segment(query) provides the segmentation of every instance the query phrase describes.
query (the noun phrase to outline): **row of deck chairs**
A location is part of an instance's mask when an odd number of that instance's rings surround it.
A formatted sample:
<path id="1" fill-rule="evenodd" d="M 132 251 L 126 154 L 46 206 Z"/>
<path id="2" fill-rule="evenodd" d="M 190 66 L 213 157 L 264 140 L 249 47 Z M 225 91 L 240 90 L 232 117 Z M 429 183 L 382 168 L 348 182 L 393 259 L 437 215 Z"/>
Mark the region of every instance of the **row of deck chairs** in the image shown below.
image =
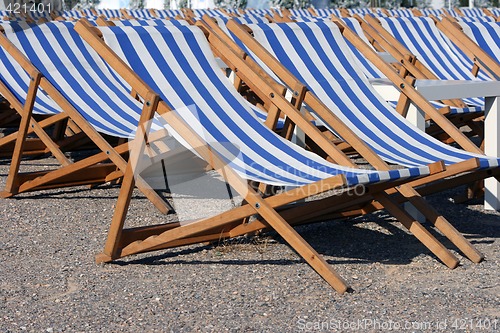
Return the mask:
<path id="1" fill-rule="evenodd" d="M 194 26 L 177 20 L 92 21 L 86 19 L 32 24 L 21 22 L 3 22 L 4 35 L 0 35 L 0 93 L 21 116 L 19 128 L 10 138 L 15 137 L 15 145 L 4 196 L 11 196 L 21 192 L 79 184 L 93 184 L 119 180 L 121 188 L 104 251 L 96 258 L 100 262 L 108 262 L 133 254 L 238 236 L 264 229 L 273 229 L 338 292 L 345 292 L 349 286 L 291 226 L 298 224 L 357 215 L 385 209 L 415 236 L 438 258 L 450 268 L 458 266 L 458 259 L 419 222 L 402 208 L 402 204 L 409 203 L 471 260 L 478 263 L 484 258 L 440 213 L 428 204 L 422 196 L 465 184 L 500 175 L 499 158 L 487 156 L 446 117 L 409 85 L 402 89 L 402 96 L 429 113 L 429 117 L 462 148 L 453 147 L 413 127 L 373 89 L 358 61 L 354 61 L 352 47 L 357 46 L 361 56 L 375 60 L 375 69 L 401 86 L 408 82 L 392 66 L 382 62 L 374 48 L 360 39 L 350 28 L 327 21 L 247 24 L 238 18 L 219 18 L 216 23 L 207 15 Z M 165 163 L 182 158 L 218 173 L 228 187 L 243 199 L 241 205 L 216 215 L 189 221 L 123 228 L 135 185 L 163 213 L 173 209 L 141 176 L 141 159 L 144 155 Z M 69 160 L 62 152 L 62 144 L 43 130 L 61 121 L 74 124 L 79 139 L 84 137 L 98 148 L 97 153 L 77 161 Z M 35 133 L 61 164 L 61 168 L 30 174 L 18 173 L 29 133 Z M 299 128 L 306 138 L 303 148 L 290 141 Z M 221 69 L 221 62 L 236 76 L 231 83 Z M 370 167 L 361 168 L 353 161 L 352 156 L 362 157 Z M 347 189 L 362 184 L 366 190 L 353 196 Z M 323 198 L 304 202 L 304 200 L 323 193 Z M 34 115 L 47 116 L 37 120 Z"/>
<path id="2" fill-rule="evenodd" d="M 467 21 L 493 21 L 497 19 L 500 10 L 493 8 L 489 9 L 483 8 L 454 8 L 453 10 L 441 9 L 431 9 L 403 8 L 395 9 L 373 8 L 341 8 L 317 9 L 310 7 L 306 9 L 287 9 L 283 8 L 261 9 L 192 9 L 186 8 L 173 10 L 163 9 L 91 9 L 44 12 L 31 12 L 16 16 L 7 11 L 1 11 L 0 16 L 13 20 L 18 19 L 31 19 L 35 21 L 42 19 L 78 19 L 84 17 L 88 19 L 96 18 L 102 16 L 107 19 L 112 19 L 123 18 L 128 19 L 181 18 L 200 18 L 204 15 L 215 17 L 261 17 L 270 16 L 289 17 L 293 19 L 312 17 L 328 17 L 332 15 L 339 17 L 351 17 L 355 15 L 372 15 L 380 17 L 400 17 L 433 16 L 439 17 L 444 15 L 461 18 Z"/>

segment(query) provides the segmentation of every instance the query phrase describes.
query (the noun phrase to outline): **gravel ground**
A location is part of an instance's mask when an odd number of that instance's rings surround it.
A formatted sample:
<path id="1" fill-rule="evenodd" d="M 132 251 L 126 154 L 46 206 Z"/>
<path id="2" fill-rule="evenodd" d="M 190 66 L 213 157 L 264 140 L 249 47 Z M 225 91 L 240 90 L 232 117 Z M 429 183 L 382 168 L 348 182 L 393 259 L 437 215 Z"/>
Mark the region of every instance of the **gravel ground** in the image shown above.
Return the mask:
<path id="1" fill-rule="evenodd" d="M 127 258 L 113 264 L 96 265 L 93 257 L 102 249 L 118 192 L 117 187 L 102 187 L 90 190 L 84 187 L 71 188 L 24 194 L 12 199 L 0 199 L 0 332 L 7 332 L 143 332 L 263 332 L 354 331 L 373 332 L 386 330 L 416 332 L 492 332 L 500 330 L 499 242 L 500 232 L 500 213 L 482 211 L 480 202 L 455 205 L 448 198 L 458 192 L 449 192 L 427 198 L 487 257 L 484 262 L 475 265 L 454 251 L 462 265 L 451 271 L 431 255 L 428 250 L 383 212 L 345 221 L 333 221 L 298 227 L 298 231 L 352 286 L 353 292 L 340 296 L 272 232 L 253 239 L 239 239 L 211 246 L 196 245 Z M 163 217 L 137 192 L 132 203 L 128 223 L 158 223 Z M 29 170 L 55 163 L 48 159 L 27 162 Z M 1 188 L 8 170 L 8 162 L 0 164 Z M 454 247 L 436 234 L 449 249 Z"/>

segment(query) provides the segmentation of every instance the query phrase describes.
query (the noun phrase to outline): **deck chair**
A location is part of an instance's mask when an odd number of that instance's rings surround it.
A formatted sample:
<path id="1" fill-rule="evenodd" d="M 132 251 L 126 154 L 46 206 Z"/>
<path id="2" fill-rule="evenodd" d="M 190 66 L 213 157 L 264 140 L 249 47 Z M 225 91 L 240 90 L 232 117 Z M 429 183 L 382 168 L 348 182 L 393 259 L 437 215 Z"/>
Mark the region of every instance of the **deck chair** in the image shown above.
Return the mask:
<path id="1" fill-rule="evenodd" d="M 500 26 L 498 22 L 458 22 L 446 17 L 436 22 L 436 26 L 457 46 L 471 59 L 475 59 L 475 61 L 479 63 L 478 67 L 480 67 L 494 80 L 500 80 Z"/>
<path id="2" fill-rule="evenodd" d="M 375 82 L 379 79 L 384 80 L 388 78 L 377 68 L 374 63 L 360 52 L 355 45 L 364 47 L 363 42 L 368 45 L 372 45 L 373 48 L 391 55 L 393 60 L 397 58 L 398 62 L 389 64 L 396 68 L 401 76 L 409 82 L 408 84 L 415 85 L 415 78 L 424 79 L 439 79 L 429 71 L 420 67 L 416 58 L 409 59 L 410 57 L 401 53 L 398 49 L 394 48 L 392 43 L 379 39 L 381 45 L 376 48 L 371 44 L 378 43 L 370 36 L 377 33 L 363 21 L 363 28 L 360 22 L 361 18 L 331 18 L 339 26 L 354 56 L 359 62 L 361 68 L 365 74 L 370 80 Z M 451 100 L 429 101 L 439 112 L 447 117 L 457 127 L 469 126 L 471 130 L 466 135 L 473 136 L 477 135 L 481 139 L 484 135 L 484 131 L 477 121 L 482 119 L 484 112 L 484 107 L 479 105 L 466 105 L 463 100 L 457 99 Z M 453 143 L 453 139 L 449 137 L 445 131 L 434 123 L 428 114 L 425 114 L 425 120 L 430 122 L 425 128 L 427 133 L 438 138 L 447 143 Z M 401 94 L 399 100 L 387 100 L 401 114 L 406 117 L 408 113 L 409 102 L 405 97 Z M 379 66 L 384 66 L 384 64 L 379 62 Z M 351 31 L 357 33 L 355 37 Z M 394 84 L 397 84 L 392 80 L 388 80 Z M 424 128 L 424 123 L 420 125 Z"/>
<path id="3" fill-rule="evenodd" d="M 431 208 L 420 198 L 416 192 L 408 188 L 400 191 L 401 195 L 412 202 L 422 210 L 431 221 L 434 221 L 439 228 L 443 227 L 443 233 L 448 235 L 448 237 L 457 241 L 458 247 L 475 261 L 481 260 L 481 255 L 471 248 L 470 244 L 462 237 L 458 233 L 446 220 Z M 349 166 L 353 166 L 351 161 L 334 147 L 325 143 L 329 140 L 321 137 L 314 125 L 302 118 L 302 116 L 293 110 L 288 109 L 287 115 L 295 122 L 308 129 L 308 135 L 317 138 L 315 139 L 322 142 L 320 144 L 330 152 L 330 156 L 335 161 L 339 160 Z M 388 207 L 389 211 L 391 212 L 401 220 L 404 220 L 403 225 L 410 227 L 412 219 L 408 220 L 408 216 L 397 207 L 386 200 L 382 198 L 384 204 L 370 204 L 378 207 L 377 209 L 381 209 L 380 207 Z M 266 99 L 264 96 L 273 96 L 273 99 L 278 98 L 278 93 L 269 88 L 260 92 L 261 96 Z M 261 88 L 266 85 L 266 80 L 260 79 L 260 83 L 254 82 L 252 89 Z M 358 140 L 358 147 L 369 155 L 373 155 L 365 145 Z M 381 169 L 388 170 L 388 166 L 379 159 L 374 163 Z M 228 49 L 218 53 L 227 63 L 227 54 L 232 50 Z M 255 81 L 262 77 L 262 71 L 258 71 L 258 76 L 254 72 L 252 75 Z M 325 207 L 330 207 L 325 205 L 323 208 L 315 208 L 315 214 L 325 210 Z M 281 109 L 289 104 L 284 104 L 276 105 L 274 110 L 276 113 L 276 108 Z M 238 73 L 242 73 L 241 67 L 237 69 L 233 67 L 232 69 Z M 364 211 L 368 207 L 364 207 L 356 213 Z M 242 61 L 235 57 L 236 61 Z M 126 57 L 125 52 L 122 57 Z M 416 235 L 420 240 L 420 235 Z M 212 45 L 214 49 L 217 46 Z M 250 82 L 247 78 L 245 81 Z M 213 37 L 217 40 L 219 38 Z M 269 123 L 267 124 L 272 127 Z"/>
<path id="4" fill-rule="evenodd" d="M 434 21 L 430 18 L 425 17 L 403 18 L 374 18 L 366 15 L 365 19 L 380 35 L 371 35 L 382 43 L 382 37 L 388 41 L 402 53 L 410 57 L 414 55 L 423 66 L 419 67 L 423 73 L 433 73 L 426 78 L 432 79 L 436 78 L 442 80 L 490 80 L 486 73 L 482 72 L 479 67 L 466 57 L 461 56 L 461 53 L 451 49 L 449 43 L 445 41 L 443 36 L 436 27 Z M 484 106 L 484 100 L 481 98 L 468 98 L 464 100 L 466 104 L 474 106 Z M 409 59 L 398 59 L 404 62 L 410 60 Z M 398 54 L 393 54 L 394 57 L 399 58 Z"/>
<path id="5" fill-rule="evenodd" d="M 319 189 L 332 188 L 325 183 L 334 182 L 333 187 L 345 186 L 338 183 L 339 174 L 343 174 L 347 182 L 359 182 L 361 173 L 367 177 L 369 187 L 370 179 L 387 179 L 382 188 L 370 190 L 371 196 L 386 203 L 391 211 L 406 221 L 408 216 L 386 197 L 383 187 L 391 187 L 393 181 L 401 180 L 402 173 L 425 172 L 425 168 L 384 171 L 363 170 L 335 165 L 291 143 L 268 129 L 253 113 L 246 103 L 219 70 L 204 34 L 198 27 L 107 27 L 99 28 L 107 46 L 92 27 L 80 21 L 75 29 L 141 96 L 159 96 L 160 100 L 148 114 L 143 113 L 143 120 L 150 118 L 153 111 L 158 112 L 189 146 L 194 148 L 200 156 L 221 173 L 231 186 L 244 197 L 247 204 L 217 216 L 204 219 L 185 225 L 168 225 L 123 231 L 123 225 L 130 198 L 133 175 L 129 173 L 125 175 L 117 208 L 113 219 L 104 253 L 99 257 L 98 261 L 110 261 L 126 255 L 211 239 L 215 237 L 240 235 L 254 229 L 269 226 L 273 228 L 322 276 L 339 291 L 345 291 L 345 284 L 336 277 L 317 253 L 305 243 L 282 216 L 287 216 L 292 221 L 297 220 L 296 210 L 282 211 L 278 214 L 275 209 L 297 200 L 299 191 L 304 198 L 314 194 L 313 185 Z M 438 256 L 454 266 L 455 261 L 449 254 L 417 221 L 405 225 Z M 266 184 L 287 184 L 297 188 L 263 200 L 244 180 L 251 180 Z M 225 142 L 229 139 L 242 149 L 234 163 L 221 163 L 226 154 L 216 142 Z M 343 206 L 351 207 L 355 202 L 335 197 L 328 208 L 335 210 Z M 241 219 L 255 213 L 259 214 L 263 224 L 241 225 Z M 243 66 L 237 72 L 253 76 L 258 80 L 259 75 Z M 300 207 L 302 214 L 315 212 L 318 208 L 307 205 Z M 288 182 L 287 177 L 299 171 L 305 178 Z M 293 116 L 300 123 L 311 124 L 295 112 Z M 328 170 L 320 176 L 317 168 L 321 165 Z M 258 169 L 266 170 L 266 176 L 259 175 Z M 202 139 L 199 135 L 204 132 L 210 140 Z M 267 99 L 277 97 L 275 90 Z M 190 114 L 197 110 L 198 116 Z M 182 112 L 172 111 L 182 108 Z M 281 100 L 288 107 L 293 107 Z"/>
<path id="6" fill-rule="evenodd" d="M 230 28 L 240 40 L 244 42 L 254 54 L 258 55 L 290 88 L 302 82 L 307 85 L 307 89 L 316 94 L 326 107 L 314 111 L 323 122 L 330 125 L 333 132 L 342 134 L 346 129 L 352 129 L 358 137 L 362 138 L 378 155 L 388 162 L 403 165 L 416 165 L 434 158 L 442 159 L 452 169 L 459 168 L 471 158 L 480 158 L 482 165 L 479 170 L 469 169 L 467 174 L 460 177 L 461 181 L 456 178 L 441 183 L 440 189 L 470 182 L 493 175 L 498 178 L 498 158 L 481 155 L 481 151 L 465 138 L 464 143 L 469 152 L 453 148 L 430 137 L 410 125 L 378 96 L 366 79 L 355 66 L 356 62 L 349 59 L 349 52 L 337 28 L 330 23 L 311 23 L 252 25 L 248 27 L 257 31 L 256 37 L 264 45 L 261 45 L 249 35 L 247 30 L 230 21 Z M 429 103 L 417 92 L 404 89 L 404 93 L 421 104 Z M 340 120 L 330 116 L 332 110 L 345 126 L 341 130 L 337 128 Z M 311 96 L 309 104 L 320 105 L 316 98 Z M 432 190 L 420 192 L 429 194 L 438 189 L 431 185 Z M 398 74 L 394 71 L 385 73 L 397 78 Z M 445 118 L 437 113 L 436 120 L 441 116 L 441 121 L 446 122 Z M 277 57 L 282 63 L 278 62 L 273 56 Z M 354 147 L 357 142 L 349 143 Z M 299 39 L 302 46 L 296 44 Z M 493 197 L 491 202 L 498 200 Z M 370 162 L 370 157 L 365 158 Z"/>
<path id="7" fill-rule="evenodd" d="M 121 178 L 127 165 L 128 143 L 119 143 L 114 146 L 102 136 L 106 135 L 127 139 L 135 128 L 133 123 L 138 121 L 143 106 L 130 93 L 108 68 L 104 66 L 98 67 L 92 57 L 85 52 L 85 48 L 77 48 L 74 43 L 82 43 L 80 39 L 74 40 L 68 35 L 56 40 L 37 32 L 44 31 L 52 27 L 57 34 L 57 26 L 44 24 L 20 29 L 8 29 L 0 37 L 2 52 L 15 68 L 22 68 L 25 72 L 18 73 L 22 79 L 14 82 L 1 82 L 2 93 L 23 114 L 16 141 L 5 190 L 1 195 L 5 197 L 24 192 L 69 186 L 110 182 Z M 67 119 L 75 123 L 85 136 L 99 148 L 100 152 L 77 161 L 71 161 L 62 153 L 57 145 L 51 146 L 50 139 L 44 141 L 61 163 L 61 167 L 57 169 L 23 174 L 18 172 L 28 131 L 31 126 L 40 138 L 47 136 L 43 130 L 44 124 L 33 121 L 32 114 L 38 101 L 43 102 L 43 98 L 50 98 L 58 109 L 59 113 L 53 116 L 57 119 Z M 137 186 L 144 194 L 162 213 L 169 213 L 171 206 L 142 180 L 138 178 Z M 77 58 L 88 57 L 88 68 L 74 65 Z M 123 109 L 128 111 L 126 118 L 119 118 L 112 109 Z M 15 85 L 24 80 L 24 87 L 17 89 Z M 47 75 L 43 76 L 37 68 L 45 71 Z M 51 60 L 56 53 L 61 57 L 54 58 L 55 63 Z M 30 54 L 30 60 L 27 59 L 26 54 Z M 9 75 L 15 75 L 12 70 Z"/>
<path id="8" fill-rule="evenodd" d="M 442 35 L 436 27 L 431 18 L 391 19 L 384 18 L 379 21 L 367 16 L 365 18 L 369 24 L 362 24 L 363 28 L 380 44 L 390 45 L 387 49 L 394 57 L 400 61 L 407 72 L 418 79 L 463 80 L 491 80 L 478 62 L 474 62 L 470 59 L 447 38 Z M 483 129 L 481 122 L 477 123 L 476 120 L 481 120 L 482 113 L 475 110 L 484 110 L 484 98 L 469 98 L 449 100 L 442 102 L 460 108 L 465 108 L 474 112 L 468 111 L 466 117 L 467 125 L 473 130 L 472 134 L 477 134 L 482 137 Z M 459 114 L 458 119 L 463 117 Z"/>
<path id="9" fill-rule="evenodd" d="M 47 95 L 43 90 L 39 89 L 33 106 L 33 119 L 27 134 L 35 133 L 39 138 L 30 137 L 25 141 L 23 149 L 22 156 L 32 156 L 50 153 L 63 164 L 68 161 L 61 150 L 73 150 L 82 146 L 84 138 L 77 127 L 68 123 L 67 117 L 60 115 L 60 109 Z M 15 112 L 1 112 L 0 117 L 0 122 L 8 125 L 11 121 L 23 115 L 23 107 L 29 86 L 29 76 L 19 64 L 2 49 L 0 53 L 0 74 L 2 82 L 0 86 L 0 95 L 5 96 L 5 100 Z M 16 139 L 19 133 L 16 131 L 0 138 L 0 155 L 4 157 L 12 157 Z M 22 22 L 4 22 L 1 27 L 9 30 L 30 28 L 30 24 Z M 13 129 L 19 128 L 19 121 L 9 126 Z M 50 134 L 46 133 L 43 128 L 51 127 Z"/>
<path id="10" fill-rule="evenodd" d="M 346 40 L 354 57 L 355 57 L 364 73 L 370 80 L 386 79 L 386 76 L 368 59 L 354 46 L 364 42 L 368 45 L 372 45 L 373 39 L 370 41 L 365 34 L 357 18 L 348 17 L 340 19 L 332 15 L 331 20 L 343 27 L 342 32 L 346 31 L 350 29 L 357 34 L 359 38 L 355 38 L 351 33 Z M 442 114 L 447 115 L 452 122 L 458 127 L 465 125 L 470 125 L 474 130 L 472 134 L 478 133 L 482 137 L 482 131 L 476 128 L 475 124 L 470 121 L 482 116 L 483 107 L 477 106 L 466 106 L 461 102 L 457 103 L 443 104 L 451 101 L 443 101 L 443 103 L 436 101 L 430 101 L 434 108 L 439 109 Z M 407 115 L 409 105 L 404 97 L 399 100 L 396 99 L 387 101 L 403 116 Z M 434 136 L 441 136 L 441 140 L 447 140 L 450 144 L 450 140 L 445 134 L 444 138 L 442 129 L 434 125 L 426 127 L 426 132 Z M 398 68 L 400 75 L 404 77 L 409 74 L 409 71 L 401 68 L 398 62 Z M 420 72 L 416 67 L 409 64 L 408 66 L 414 72 Z M 374 50 L 385 53 L 384 48 L 380 47 Z M 219 18 L 219 25 L 223 28 L 222 22 L 223 20 Z M 308 20 L 312 22 L 324 21 L 326 19 L 318 20 Z M 430 120 L 430 116 L 426 115 L 425 120 Z M 390 44 L 384 44 L 385 47 L 390 47 Z M 354 44 L 349 41 L 355 39 Z M 419 77 L 426 77 L 422 73 Z M 238 23 L 248 24 L 243 21 Z M 306 20 L 295 20 L 298 22 Z M 384 59 L 388 59 L 387 55 Z M 396 58 L 391 59 L 396 61 Z M 346 27 L 350 28 L 344 29 Z"/>
<path id="11" fill-rule="evenodd" d="M 383 79 L 385 77 L 370 60 L 365 57 L 354 45 L 347 40 L 350 48 L 353 54 L 359 62 L 362 70 L 369 79 Z M 361 40 L 370 46 L 374 42 L 373 38 L 368 39 L 360 23 L 357 18 L 346 18 L 340 19 L 333 17 L 332 20 L 338 25 L 348 28 L 357 34 Z M 438 101 L 430 101 L 437 109 L 449 107 L 449 111 L 446 113 L 451 115 L 478 112 L 482 112 L 482 107 L 478 106 L 460 107 L 453 105 L 449 105 L 437 102 Z M 419 77 L 425 77 L 427 74 L 420 74 L 420 70 L 412 64 L 408 64 L 409 69 L 413 72 L 417 72 Z M 403 73 L 404 69 L 397 65 L 398 70 L 400 71 L 400 75 L 405 76 Z M 396 101 L 388 101 L 394 106 L 396 106 Z M 379 48 L 383 53 L 385 51 L 383 47 Z M 389 47 L 389 44 L 384 43 L 384 47 Z M 410 74 L 408 70 L 406 70 L 407 74 Z"/>

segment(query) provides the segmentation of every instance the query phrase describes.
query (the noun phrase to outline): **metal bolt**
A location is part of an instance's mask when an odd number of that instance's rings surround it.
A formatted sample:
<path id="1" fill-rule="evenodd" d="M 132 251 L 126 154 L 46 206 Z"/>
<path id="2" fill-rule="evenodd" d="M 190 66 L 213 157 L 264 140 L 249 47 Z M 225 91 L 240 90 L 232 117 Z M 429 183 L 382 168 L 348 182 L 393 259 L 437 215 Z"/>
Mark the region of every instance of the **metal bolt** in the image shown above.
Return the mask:
<path id="1" fill-rule="evenodd" d="M 256 203 L 255 206 L 256 209 L 259 209 L 260 207 L 260 203 Z"/>
<path id="2" fill-rule="evenodd" d="M 151 104 L 148 100 L 146 103 L 147 106 L 150 106 Z"/>
<path id="3" fill-rule="evenodd" d="M 270 93 L 270 97 L 273 98 L 274 98 L 274 93 Z"/>
<path id="4" fill-rule="evenodd" d="M 110 151 L 107 151 L 105 152 L 107 156 L 108 155 L 110 154 Z"/>
<path id="5" fill-rule="evenodd" d="M 405 84 L 403 83 L 401 83 L 400 86 L 400 88 L 404 89 L 405 88 Z"/>
<path id="6" fill-rule="evenodd" d="M 298 91 L 294 91 L 294 95 L 297 96 L 299 95 Z"/>

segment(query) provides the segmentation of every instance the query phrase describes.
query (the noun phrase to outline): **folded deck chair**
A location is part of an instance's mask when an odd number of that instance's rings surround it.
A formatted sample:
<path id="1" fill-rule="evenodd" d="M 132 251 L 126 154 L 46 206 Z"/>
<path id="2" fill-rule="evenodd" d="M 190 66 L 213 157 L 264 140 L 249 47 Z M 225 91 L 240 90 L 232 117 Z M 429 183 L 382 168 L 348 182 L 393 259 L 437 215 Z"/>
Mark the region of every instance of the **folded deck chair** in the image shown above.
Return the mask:
<path id="1" fill-rule="evenodd" d="M 430 159 L 441 159 L 454 170 L 471 158 L 479 158 L 481 166 L 479 170 L 469 169 L 467 174 L 444 182 L 439 189 L 456 186 L 493 175 L 498 178 L 498 158 L 484 156 L 475 145 L 465 140 L 464 144 L 472 153 L 448 146 L 425 134 L 409 124 L 380 98 L 356 66 L 356 62 L 349 59 L 349 53 L 338 28 L 331 23 L 319 23 L 274 24 L 266 25 L 252 25 L 248 27 L 254 31 L 256 38 L 262 45 L 256 42 L 245 29 L 230 23 L 230 29 L 256 54 L 291 88 L 302 82 L 325 104 L 326 109 L 313 110 L 321 120 L 332 127 L 332 131 L 342 135 L 342 131 L 334 128 L 339 121 L 330 116 L 331 110 L 350 129 L 361 138 L 381 157 L 388 162 L 403 165 L 415 165 L 428 163 Z M 427 101 L 416 92 L 407 90 L 408 96 L 421 104 Z M 488 199 L 494 208 L 498 198 L 494 195 Z M 433 185 L 429 190 L 420 193 L 431 193 L 438 189 Z M 319 104 L 312 95 L 310 105 Z M 398 74 L 393 70 L 392 76 L 397 78 Z M 282 62 L 277 62 L 275 57 Z M 354 147 L 354 143 L 348 142 Z"/>
<path id="2" fill-rule="evenodd" d="M 197 27 L 113 27 L 98 28 L 107 44 L 106 46 L 92 27 L 81 22 L 75 27 L 79 34 L 142 96 L 154 96 L 157 92 L 161 99 L 155 109 L 179 135 L 191 147 L 225 177 L 229 184 L 245 198 L 247 204 L 217 216 L 196 221 L 190 224 L 128 230 L 123 230 L 123 225 L 130 198 L 133 175 L 129 173 L 125 175 L 118 208 L 115 212 L 105 251 L 98 261 L 109 261 L 126 255 L 211 239 L 215 237 L 240 235 L 254 229 L 255 225 L 241 225 L 241 219 L 255 213 L 260 214 L 263 224 L 256 224 L 260 228 L 267 224 L 274 229 L 320 274 L 339 291 L 345 290 L 345 284 L 332 276 L 332 272 L 319 257 L 300 237 L 280 215 L 289 216 L 292 221 L 297 218 L 283 211 L 278 214 L 274 209 L 296 200 L 299 192 L 305 197 L 313 194 L 312 188 L 325 189 L 327 183 L 343 174 L 347 183 L 365 181 L 368 187 L 385 178 L 385 186 L 390 187 L 405 174 L 416 172 L 421 175 L 425 168 L 379 171 L 354 169 L 333 164 L 312 153 L 306 151 L 275 134 L 256 118 L 246 102 L 236 91 L 222 74 L 217 65 L 204 33 Z M 423 230 L 418 222 L 413 221 L 406 225 L 411 230 L 437 255 L 454 265 L 447 250 L 443 249 L 429 233 Z M 288 185 L 296 189 L 264 199 L 246 184 L 245 179 L 267 184 Z M 370 191 L 371 195 L 387 203 L 389 210 L 406 220 L 407 215 L 387 199 L 382 185 L 377 193 Z M 228 158 L 220 143 L 228 141 L 241 148 L 240 154 L 231 162 L 221 163 Z M 334 198 L 331 209 L 355 204 L 344 198 Z M 256 73 L 242 67 L 237 73 L 259 77 Z M 174 108 L 183 110 L 175 113 Z M 307 205 L 301 209 L 310 210 Z M 145 119 L 152 116 L 143 114 Z"/>
<path id="3" fill-rule="evenodd" d="M 436 22 L 436 26 L 457 46 L 471 59 L 478 63 L 478 67 L 480 67 L 494 80 L 500 80 L 500 23 L 496 22 L 457 22 L 447 18 L 443 18 L 441 22 Z"/>
<path id="4" fill-rule="evenodd" d="M 123 143 L 113 146 L 102 136 L 107 135 L 127 139 L 135 129 L 143 106 L 130 93 L 109 69 L 98 62 L 99 58 L 88 53 L 79 37 L 75 40 L 68 34 L 58 35 L 57 26 L 44 24 L 20 29 L 6 29 L 5 35 L 0 35 L 0 42 L 3 53 L 10 56 L 9 60 L 21 67 L 28 73 L 28 88 L 25 97 L 20 89 L 18 98 L 7 84 L 3 87 L 14 105 L 21 110 L 23 115 L 5 190 L 1 195 L 8 196 L 23 192 L 49 188 L 109 182 L 120 178 L 125 171 L 127 163 L 125 157 L 128 153 L 128 143 Z M 45 93 L 56 104 L 60 112 L 55 116 L 73 121 L 89 140 L 102 151 L 73 163 L 63 153 L 60 157 L 61 168 L 19 175 L 20 160 L 29 126 L 36 126 L 32 119 L 36 98 L 41 90 L 40 99 Z M 161 212 L 166 213 L 170 210 L 170 206 L 140 178 L 136 185 Z M 81 58 L 87 58 L 87 66 L 82 66 L 77 61 Z M 117 109 L 123 110 L 123 119 L 116 114 Z M 54 28 L 53 34 L 44 35 L 43 31 L 49 31 Z M 41 138 L 44 134 L 42 129 L 35 133 Z M 57 146 L 50 152 L 55 153 Z M 44 76 L 39 72 L 44 70 Z M 54 35 L 60 37 L 55 40 Z"/>

